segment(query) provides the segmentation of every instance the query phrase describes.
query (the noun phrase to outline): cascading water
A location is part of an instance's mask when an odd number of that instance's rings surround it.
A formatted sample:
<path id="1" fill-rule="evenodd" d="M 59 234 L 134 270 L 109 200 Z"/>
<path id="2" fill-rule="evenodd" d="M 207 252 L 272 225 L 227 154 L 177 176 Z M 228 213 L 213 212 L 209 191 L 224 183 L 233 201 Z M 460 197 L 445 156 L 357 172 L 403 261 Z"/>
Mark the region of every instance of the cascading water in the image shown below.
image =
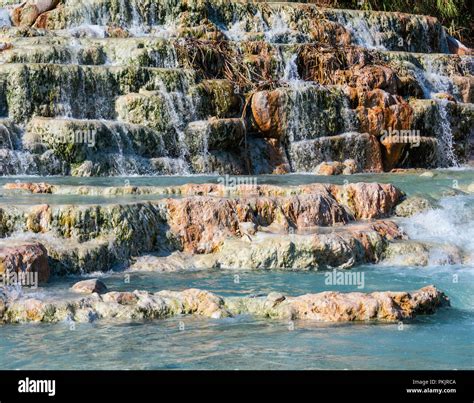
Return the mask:
<path id="1" fill-rule="evenodd" d="M 437 137 L 439 141 L 440 147 L 440 158 L 441 162 L 444 166 L 453 167 L 459 167 L 454 147 L 454 140 L 450 122 L 447 108 L 448 102 L 444 100 L 437 100 L 438 118 L 438 128 L 439 132 Z"/>
<path id="2" fill-rule="evenodd" d="M 474 201 L 472 196 L 458 196 L 443 198 L 439 203 L 439 208 L 429 210 L 419 214 L 409 219 L 404 220 L 403 227 L 410 239 L 437 243 L 439 245 L 453 245 L 459 248 L 464 256 L 467 264 L 474 264 L 474 258 L 474 228 L 472 225 L 474 218 Z"/>
<path id="3" fill-rule="evenodd" d="M 380 39 L 382 34 L 381 30 L 377 30 L 372 27 L 370 27 L 365 19 L 359 15 L 353 15 L 347 16 L 341 14 L 338 18 L 338 22 L 351 32 L 354 38 L 357 45 L 370 49 L 378 49 L 383 50 L 387 49 L 383 45 Z"/>
<path id="4" fill-rule="evenodd" d="M 293 323 L 298 331 L 287 332 L 280 321 L 272 322 L 266 310 L 264 320 L 238 314 L 221 319 L 221 311 L 194 318 L 179 316 L 179 324 L 186 323 L 180 350 L 169 344 L 179 331 L 174 320 L 140 320 L 119 316 L 95 324 L 74 322 L 76 311 L 57 324 L 1 326 L 0 348 L 10 353 L 0 355 L 1 368 L 115 368 L 119 365 L 135 368 L 256 369 L 280 368 L 369 369 L 471 368 L 472 284 L 474 203 L 470 194 L 473 173 L 468 170 L 437 170 L 421 175 L 416 171 L 381 173 L 387 158 L 377 138 L 384 124 L 397 127 L 410 121 L 427 129 L 423 136 L 435 134 L 440 145 L 440 166 L 458 166 L 459 136 L 465 135 L 470 109 L 465 104 L 438 100 L 434 93 L 455 91 L 451 69 L 464 86 L 470 75 L 458 68 L 466 57 L 443 55 L 447 65 L 438 64 L 438 55 L 423 55 L 429 47 L 435 53 L 445 49 L 437 23 L 424 17 L 392 14 L 323 9 L 311 3 L 153 0 L 63 0 L 60 7 L 40 20 L 56 30 L 29 28 L 4 31 L 13 48 L 0 51 L 0 109 L 7 118 L 0 127 L 0 175 L 59 175 L 43 178 L 0 178 L 0 236 L 4 242 L 35 240 L 46 245 L 54 274 L 70 274 L 67 280 L 59 278 L 43 287 L 49 298 L 71 298 L 71 279 L 101 276 L 112 294 L 100 296 L 78 296 L 82 302 L 91 298 L 108 315 L 107 297 L 149 295 L 150 301 L 159 302 L 157 290 L 198 288 L 228 297 L 251 297 L 250 306 L 275 291 L 294 296 L 325 291 L 324 301 L 346 292 L 357 291 L 349 306 L 357 306 L 361 293 L 399 291 L 408 296 L 431 283 L 450 296 L 451 308 L 440 307 L 434 316 L 418 315 L 415 320 L 403 316 L 404 332 L 400 331 L 398 304 L 372 304 L 366 312 L 383 307 L 384 326 L 376 326 L 379 315 L 359 321 L 357 326 L 337 326 L 303 320 Z M 328 285 L 324 277 L 342 262 L 357 265 L 343 272 L 367 276 L 363 291 L 352 284 Z M 403 252 L 414 245 L 429 255 L 422 269 L 399 252 L 396 264 L 384 262 L 386 248 L 396 245 Z M 437 206 L 408 218 L 394 217 L 401 203 L 410 205 L 414 194 Z M 220 259 L 230 247 L 229 259 L 239 259 L 248 252 L 259 271 L 248 270 L 247 264 L 234 265 L 246 278 L 241 283 Z M 231 184 L 233 179 L 248 179 L 259 188 L 249 196 L 238 194 Z M 77 140 L 62 140 L 63 134 L 85 132 L 98 134 L 93 146 Z M 422 38 L 408 45 L 396 42 L 411 29 Z M 132 263 L 150 252 L 147 274 Z M 423 143 L 412 152 L 423 161 L 432 142 Z M 167 314 L 188 303 L 187 298 L 166 310 L 168 295 L 159 309 Z M 192 261 L 211 262 L 212 270 L 196 272 Z M 303 262 L 305 275 L 287 268 L 288 261 Z M 161 273 L 155 259 L 170 257 L 167 273 Z M 113 304 L 119 314 L 136 308 L 129 302 Z M 88 345 L 98 359 L 92 360 L 82 349 L 86 329 Z M 353 318 L 361 309 L 342 309 L 335 312 Z M 140 347 L 127 354 L 123 339 Z M 279 296 L 264 308 L 289 301 Z M 63 178 L 65 174 L 100 178 Z M 220 194 L 222 178 L 229 193 Z M 201 305 L 207 297 L 200 293 L 197 299 Z M 454 275 L 461 275 L 459 285 L 453 282 Z M 140 305 L 134 313 L 149 312 Z M 21 338 L 22 348 L 11 348 Z M 386 320 L 393 308 L 393 322 Z M 68 330 L 74 323 L 80 331 Z"/>
<path id="5" fill-rule="evenodd" d="M 262 80 L 271 76 L 271 80 L 282 88 L 288 98 L 288 110 L 284 112 L 287 140 L 291 142 L 358 131 L 357 112 L 351 108 L 347 96 L 314 96 L 321 86 L 317 83 L 305 81 L 299 76 L 298 67 L 302 68 L 304 61 L 298 59 L 303 45 L 311 44 L 316 31 L 310 20 L 306 20 L 306 11 L 293 12 L 290 5 L 272 4 L 269 8 L 257 5 L 251 10 L 242 4 L 220 13 L 220 5 L 208 4 L 205 19 L 182 20 L 180 12 L 173 1 L 144 5 L 134 0 L 130 2 L 119 0 L 112 6 L 105 0 L 85 0 L 76 2 L 67 0 L 64 4 L 67 12 L 59 23 L 61 41 L 54 45 L 71 57 L 55 56 L 54 62 L 69 64 L 78 68 L 58 73 L 60 85 L 58 91 L 50 93 L 46 96 L 56 101 L 56 105 L 43 105 L 34 111 L 41 115 L 46 109 L 46 115 L 53 117 L 114 120 L 117 116 L 114 100 L 129 93 L 139 93 L 141 89 L 158 90 L 164 101 L 169 126 L 176 132 L 176 145 L 179 153 L 171 152 L 167 157 L 180 159 L 183 164 L 191 158 L 184 141 L 184 131 L 188 123 L 213 117 L 196 113 L 196 93 L 190 95 L 193 86 L 204 78 L 199 72 L 187 85 L 165 90 L 166 84 L 151 81 L 135 86 L 135 81 L 149 74 L 146 68 L 180 69 L 189 67 L 178 52 L 180 46 L 188 43 L 188 38 L 196 35 L 199 41 L 232 39 L 230 46 L 239 49 L 243 64 L 249 70 L 238 72 L 246 76 L 249 71 L 252 80 Z M 395 38 L 405 35 L 389 16 L 370 18 L 363 12 L 317 10 L 327 21 L 337 25 L 338 33 L 345 27 L 352 33 L 352 42 L 364 48 L 379 49 L 398 47 L 381 28 L 384 23 L 393 31 Z M 431 98 L 435 92 L 454 92 L 451 78 L 439 66 L 434 55 L 421 63 L 410 67 L 424 91 L 425 98 Z M 450 118 L 441 106 L 440 115 L 441 140 L 448 165 L 457 165 L 449 123 Z M 436 32 L 426 19 L 417 17 L 409 22 L 416 25 L 431 43 Z M 263 55 L 249 54 L 249 49 L 260 41 L 265 47 L 267 60 L 263 60 Z M 256 60 L 260 56 L 260 62 L 269 66 L 261 76 Z M 320 112 L 331 108 L 333 114 L 326 119 Z M 223 118 L 238 117 L 242 110 L 226 114 Z M 40 43 L 46 47 L 52 40 L 43 36 Z M 417 50 L 423 44 L 411 43 L 410 49 Z M 116 69 L 130 66 L 134 68 L 118 73 Z M 337 26 L 318 26 L 317 29 L 335 29 Z M 110 85 L 111 75 L 116 75 L 117 83 Z M 80 31 L 84 28 L 94 31 L 91 35 Z M 228 75 L 220 72 L 218 79 L 223 80 Z M 33 61 L 33 57 L 21 56 L 26 60 Z M 318 108 L 317 102 L 328 103 Z M 339 114 L 339 120 L 333 118 L 334 113 Z M 193 12 L 203 12 L 198 6 Z M 409 56 L 405 60 L 411 60 L 418 56 Z M 218 102 L 226 102 L 228 95 Z M 190 26 L 183 27 L 183 21 Z M 126 46 L 121 47 L 122 39 Z"/>

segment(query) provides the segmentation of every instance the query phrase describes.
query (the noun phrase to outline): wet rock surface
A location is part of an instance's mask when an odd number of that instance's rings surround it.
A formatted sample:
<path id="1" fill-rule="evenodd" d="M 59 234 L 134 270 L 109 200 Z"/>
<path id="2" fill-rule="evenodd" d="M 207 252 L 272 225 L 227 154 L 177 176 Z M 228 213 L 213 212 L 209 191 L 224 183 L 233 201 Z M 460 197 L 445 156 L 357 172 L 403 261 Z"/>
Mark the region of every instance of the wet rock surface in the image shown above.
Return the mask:
<path id="1" fill-rule="evenodd" d="M 8 284 L 9 278 L 15 276 L 10 280 L 15 284 L 22 284 L 29 286 L 37 287 L 39 283 L 43 283 L 47 282 L 50 276 L 50 268 L 48 262 L 48 256 L 45 247 L 41 244 L 36 242 L 10 241 L 6 242 L 0 239 L 0 274 L 3 279 L 2 285 Z M 22 276 L 30 276 L 34 274 L 34 277 L 22 278 Z"/>
<path id="2" fill-rule="evenodd" d="M 89 280 L 85 280 L 75 283 L 71 288 L 72 291 L 79 293 L 83 293 L 90 294 L 95 293 L 102 294 L 106 292 L 107 288 L 105 284 L 101 281 L 97 279 L 91 279 Z"/>
<path id="3" fill-rule="evenodd" d="M 124 292 L 110 292 L 100 295 L 96 293 L 90 296 L 63 301 L 45 300 L 34 298 L 11 299 L 7 291 L 2 291 L 0 298 L 4 307 L 0 319 L 2 323 L 55 322 L 67 320 L 81 322 L 90 322 L 101 319 L 124 321 L 150 319 L 159 319 L 181 315 L 197 315 L 216 319 L 242 314 L 246 314 L 274 319 L 311 320 L 329 322 L 368 321 L 367 320 L 388 322 L 412 318 L 418 314 L 432 314 L 440 307 L 449 304 L 447 297 L 433 286 L 428 286 L 413 292 L 377 292 L 368 294 L 328 292 L 293 297 L 272 293 L 265 297 L 234 297 L 224 298 L 210 292 L 197 289 L 190 289 L 182 291 L 161 291 L 153 293 L 144 291 Z"/>
<path id="4" fill-rule="evenodd" d="M 191 173 L 246 174 L 283 174 L 293 172 L 313 172 L 318 165 L 356 161 L 358 172 L 377 172 L 397 168 L 455 166 L 469 161 L 474 115 L 472 111 L 474 62 L 469 50 L 452 39 L 435 18 L 417 15 L 322 8 L 312 3 L 278 2 L 227 2 L 208 0 L 193 3 L 170 0 L 142 5 L 136 1 L 96 0 L 89 3 L 69 1 L 31 0 L 9 9 L 13 27 L 4 27 L 0 36 L 2 42 L 0 80 L 5 95 L 0 99 L 0 112 L 10 120 L 0 132 L 0 174 L 98 176 L 187 174 Z M 420 131 L 421 147 L 417 138 L 390 141 L 383 137 L 384 130 Z"/>
<path id="5" fill-rule="evenodd" d="M 141 187 L 108 188 L 53 186 L 45 183 L 35 186 L 26 183 L 20 186 L 7 184 L 4 189 L 16 193 L 18 187 L 23 191 L 36 192 L 38 186 L 55 194 L 147 195 L 154 194 L 167 196 L 180 195 L 176 198 L 167 197 L 154 201 L 123 204 L 83 205 L 53 205 L 19 206 L 3 205 L 0 209 L 2 237 L 21 235 L 42 244 L 48 250 L 50 266 L 55 274 L 86 272 L 97 270 L 105 271 L 120 263 L 125 264 L 131 257 L 150 252 L 178 250 L 193 254 L 209 254 L 224 250 L 210 267 L 232 266 L 233 248 L 239 249 L 239 243 L 227 238 L 253 237 L 256 233 L 277 235 L 274 242 L 280 242 L 281 252 L 276 254 L 270 240 L 248 244 L 248 252 L 241 251 L 242 264 L 257 268 L 262 266 L 254 255 L 260 253 L 264 261 L 272 262 L 271 268 L 283 268 L 293 265 L 297 269 L 323 266 L 351 266 L 358 262 L 376 261 L 387 240 L 401 236 L 396 225 L 388 221 L 357 227 L 355 220 L 379 219 L 390 216 L 396 206 L 402 199 L 404 193 L 389 184 L 363 183 L 343 185 L 315 184 L 296 187 L 283 187 L 268 185 L 241 185 L 229 188 L 218 184 L 188 185 L 164 188 L 154 187 Z M 325 228 L 333 232 L 326 234 Z"/>
<path id="6" fill-rule="evenodd" d="M 459 167 L 472 155 L 474 62 L 470 50 L 453 40 L 435 18 L 420 15 L 328 9 L 309 3 L 202 0 L 194 1 L 30 0 L 9 9 L 12 26 L 4 26 L 0 33 L 0 175 L 64 175 L 81 176 L 186 175 L 193 174 L 250 175 L 305 173 L 331 176 L 414 168 Z M 9 196 L 43 197 L 46 202 L 28 204 L 0 203 L 0 267 L 4 273 L 37 273 L 42 283 L 50 275 L 80 274 L 115 269 L 167 272 L 199 270 L 308 270 L 347 269 L 366 263 L 407 266 L 458 264 L 465 260 L 461 249 L 410 240 L 390 216 L 408 217 L 434 207 L 428 199 L 408 198 L 393 185 L 373 183 L 321 184 L 297 186 L 246 185 L 120 186 L 76 186 L 13 182 L 3 187 Z M 81 281 L 58 299 L 34 294 L 18 295 L 5 287 L 0 290 L 0 320 L 5 323 L 152 319 L 195 314 L 214 319 L 242 314 L 283 320 L 350 321 L 398 321 L 434 311 L 449 300 L 432 285 L 413 292 L 338 293 L 334 291 L 293 297 L 274 292 L 264 297 L 222 297 L 205 290 L 110 292 L 99 279 Z M 49 196 L 86 197 L 130 197 L 126 202 L 70 204 L 49 202 Z"/>

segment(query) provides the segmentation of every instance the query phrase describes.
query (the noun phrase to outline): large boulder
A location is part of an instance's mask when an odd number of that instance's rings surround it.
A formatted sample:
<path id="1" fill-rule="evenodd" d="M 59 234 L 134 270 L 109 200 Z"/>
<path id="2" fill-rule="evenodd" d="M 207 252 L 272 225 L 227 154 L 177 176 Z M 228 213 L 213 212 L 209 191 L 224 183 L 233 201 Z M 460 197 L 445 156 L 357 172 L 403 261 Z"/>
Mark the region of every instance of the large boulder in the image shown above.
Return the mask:
<path id="1" fill-rule="evenodd" d="M 26 285 L 38 285 L 30 283 L 35 281 L 37 275 L 38 283 L 43 283 L 48 281 L 50 274 L 50 268 L 48 262 L 48 255 L 46 249 L 42 244 L 35 242 L 13 241 L 0 241 L 0 273 L 5 280 L 7 275 L 11 279 L 13 275 L 20 280 L 20 276 L 26 276 L 33 275 L 33 281 L 28 281 Z"/>

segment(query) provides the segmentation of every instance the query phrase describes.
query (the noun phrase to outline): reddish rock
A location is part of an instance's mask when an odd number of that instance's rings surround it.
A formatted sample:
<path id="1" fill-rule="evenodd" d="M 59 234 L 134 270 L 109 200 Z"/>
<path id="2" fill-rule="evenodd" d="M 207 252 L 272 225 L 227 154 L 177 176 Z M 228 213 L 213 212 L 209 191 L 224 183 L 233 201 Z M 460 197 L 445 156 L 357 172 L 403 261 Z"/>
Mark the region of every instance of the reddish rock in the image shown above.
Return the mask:
<path id="1" fill-rule="evenodd" d="M 11 273 L 9 274 L 15 273 L 19 274 L 24 273 L 37 273 L 39 282 L 42 283 L 48 281 L 50 274 L 50 269 L 48 263 L 48 255 L 46 250 L 42 244 L 35 242 L 9 241 L 4 241 L 0 243 L 0 274 Z"/>
<path id="2" fill-rule="evenodd" d="M 384 169 L 386 171 L 390 171 L 396 167 L 400 161 L 403 155 L 403 152 L 405 149 L 406 144 L 400 143 L 394 143 L 387 139 L 381 139 L 382 150 Z"/>
<path id="3" fill-rule="evenodd" d="M 342 186 L 328 185 L 329 190 L 338 202 L 348 207 L 351 211 L 356 219 L 366 219 L 381 218 L 390 215 L 397 204 L 401 201 L 403 194 L 400 190 L 390 184 L 366 183 L 358 183 L 354 184 L 349 184 Z"/>
<path id="4" fill-rule="evenodd" d="M 286 103 L 286 97 L 285 92 L 279 89 L 271 91 L 263 91 L 255 93 L 252 98 L 251 106 L 254 118 L 257 125 L 265 137 L 280 139 L 285 135 L 285 116 L 283 116 L 285 108 L 281 107 Z"/>
<path id="5" fill-rule="evenodd" d="M 411 128 L 413 114 L 413 110 L 409 103 L 404 101 L 387 107 L 377 106 L 371 108 L 359 107 L 357 110 L 362 132 L 366 132 L 375 136 L 381 136 L 384 130 L 407 130 Z"/>
<path id="6" fill-rule="evenodd" d="M 28 191 L 32 193 L 44 194 L 45 193 L 49 194 L 52 193 L 53 189 L 53 185 L 48 184 L 43 182 L 39 183 L 24 183 L 20 182 L 22 183 L 8 183 L 4 185 L 4 189 L 13 190 L 23 190 Z"/>
<path id="7" fill-rule="evenodd" d="M 394 71 L 389 67 L 377 65 L 371 65 L 369 66 L 365 66 L 355 71 L 354 74 L 356 87 L 366 89 L 366 90 L 381 89 L 391 93 L 396 94 L 400 84 L 398 77 Z"/>
<path id="8" fill-rule="evenodd" d="M 31 27 L 37 20 L 40 15 L 54 8 L 59 4 L 59 0 L 30 0 L 23 3 L 19 6 L 13 9 L 11 18 L 13 23 L 13 25 L 23 27 Z"/>
<path id="9" fill-rule="evenodd" d="M 218 249 L 226 237 L 240 235 L 240 222 L 251 222 L 259 226 L 260 230 L 278 233 L 287 232 L 290 227 L 304 230 L 321 226 L 329 226 L 348 223 L 352 218 L 345 210 L 350 210 L 356 219 L 366 219 L 384 217 L 390 214 L 393 208 L 401 199 L 402 193 L 392 185 L 372 183 L 357 183 L 344 186 L 316 184 L 287 189 L 267 185 L 254 187 L 251 194 L 236 187 L 229 195 L 243 194 L 247 196 L 227 199 L 207 196 L 207 191 L 217 195 L 225 192 L 224 188 L 217 185 L 187 185 L 182 191 L 202 195 L 202 197 L 196 197 L 167 200 L 168 221 L 170 236 L 174 236 L 184 251 L 194 253 L 211 253 Z"/>

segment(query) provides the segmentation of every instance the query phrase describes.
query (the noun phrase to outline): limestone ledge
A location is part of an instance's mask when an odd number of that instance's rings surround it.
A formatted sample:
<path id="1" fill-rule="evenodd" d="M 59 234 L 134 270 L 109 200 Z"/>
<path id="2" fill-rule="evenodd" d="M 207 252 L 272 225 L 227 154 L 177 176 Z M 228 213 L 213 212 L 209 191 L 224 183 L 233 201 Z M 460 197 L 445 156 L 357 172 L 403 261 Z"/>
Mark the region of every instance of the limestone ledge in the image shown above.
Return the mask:
<path id="1" fill-rule="evenodd" d="M 317 233 L 307 234 L 276 234 L 265 232 L 256 232 L 257 226 L 241 224 L 240 230 L 244 235 L 240 238 L 227 238 L 215 253 L 194 255 L 189 253 L 177 251 L 165 256 L 153 255 L 144 255 L 135 259 L 128 270 L 135 271 L 169 272 L 217 269 L 234 270 L 277 270 L 300 271 L 321 270 L 334 268 L 343 269 L 349 269 L 358 264 L 379 262 L 385 254 L 385 249 L 390 246 L 392 241 L 404 239 L 404 235 L 395 223 L 388 221 L 377 221 L 373 223 L 355 224 L 323 231 L 319 229 Z"/>
<path id="2" fill-rule="evenodd" d="M 282 251 L 274 261 L 273 241 L 257 237 L 247 247 L 248 256 L 240 255 L 244 260 L 240 263 L 258 268 L 254 255 L 260 253 L 266 254 L 265 261 L 275 268 L 294 264 L 296 268 L 327 266 L 351 266 L 357 262 L 376 262 L 387 240 L 403 237 L 396 225 L 388 221 L 346 226 L 361 220 L 378 220 L 389 216 L 405 195 L 391 184 L 357 183 L 344 185 L 316 184 L 294 187 L 283 187 L 264 185 L 243 185 L 227 188 L 223 185 L 210 184 L 198 185 L 191 184 L 168 188 L 130 188 L 100 189 L 106 194 L 160 192 L 180 197 L 159 198 L 153 201 L 92 205 L 0 205 L 0 236 L 26 239 L 42 243 L 47 249 L 54 274 L 110 269 L 115 263 L 126 263 L 130 257 L 158 251 L 181 251 L 191 254 L 211 254 L 219 252 L 219 260 L 209 267 L 226 267 L 238 262 L 228 261 L 235 248 L 239 249 L 238 239 L 250 236 L 257 232 L 278 236 Z M 64 188 L 41 183 L 13 183 L 5 186 L 7 192 L 60 193 Z M 78 194 L 92 194 L 101 188 L 84 187 Z"/>
<path id="3" fill-rule="evenodd" d="M 221 297 L 211 292 L 197 289 L 190 289 L 182 291 L 160 291 L 155 293 L 146 291 L 120 292 L 113 291 L 100 295 L 95 293 L 88 296 L 61 300 L 21 297 L 16 299 L 6 289 L 0 290 L 0 319 L 3 323 L 52 322 L 90 322 L 100 319 L 127 321 L 150 319 L 159 319 L 184 315 L 198 315 L 215 319 L 244 314 L 248 314 L 258 317 L 286 320 L 309 320 L 327 322 L 373 321 L 390 322 L 410 319 L 419 314 L 432 314 L 438 308 L 449 303 L 447 296 L 433 286 L 428 286 L 413 292 L 380 292 L 366 293 L 354 292 L 350 293 L 328 292 L 291 297 L 278 293 L 271 293 L 264 297 Z"/>

